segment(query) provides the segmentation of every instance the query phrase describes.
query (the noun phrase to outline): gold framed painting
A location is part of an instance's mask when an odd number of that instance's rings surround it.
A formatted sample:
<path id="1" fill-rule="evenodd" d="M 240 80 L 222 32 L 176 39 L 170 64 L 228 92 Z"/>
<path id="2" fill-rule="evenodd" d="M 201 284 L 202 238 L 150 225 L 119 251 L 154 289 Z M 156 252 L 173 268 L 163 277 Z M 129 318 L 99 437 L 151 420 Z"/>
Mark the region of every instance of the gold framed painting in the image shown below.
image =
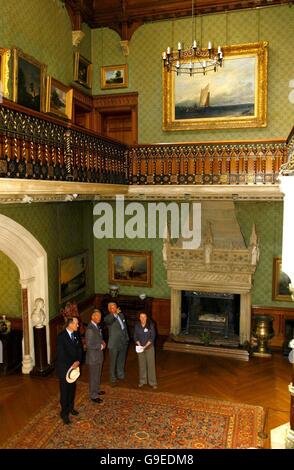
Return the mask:
<path id="1" fill-rule="evenodd" d="M 90 88 L 92 87 L 92 70 L 93 68 L 92 63 L 85 58 L 78 52 L 77 51 L 74 55 L 74 81 L 85 87 Z"/>
<path id="2" fill-rule="evenodd" d="M 205 75 L 199 74 L 191 77 L 186 74 L 168 72 L 163 66 L 163 130 L 168 131 L 183 130 L 237 128 L 266 127 L 267 123 L 267 80 L 268 58 L 268 42 L 257 42 L 223 47 L 223 66 L 216 72 L 209 72 Z M 190 57 L 181 60 L 181 63 L 190 62 Z M 199 59 L 192 58 L 192 62 Z"/>
<path id="3" fill-rule="evenodd" d="M 291 293 L 289 289 L 289 284 L 292 282 L 288 275 L 281 270 L 282 265 L 282 261 L 281 257 L 275 257 L 273 261 L 273 274 L 272 295 L 272 299 L 278 301 L 292 301 L 291 297 Z"/>
<path id="4" fill-rule="evenodd" d="M 22 51 L 14 47 L 13 52 L 13 100 L 19 104 L 37 111 L 45 111 L 45 85 L 47 66 L 39 62 L 34 58 L 26 54 Z"/>
<path id="5" fill-rule="evenodd" d="M 118 250 L 108 250 L 109 284 L 116 284 L 151 287 L 152 285 L 152 253 L 149 251 L 140 251 Z"/>
<path id="6" fill-rule="evenodd" d="M 121 64 L 123 65 L 103 66 L 101 68 L 101 89 L 106 89 L 121 88 L 128 87 L 128 68 L 127 64 Z"/>
<path id="7" fill-rule="evenodd" d="M 59 302 L 60 304 L 86 291 L 87 287 L 88 271 L 88 252 L 87 250 L 83 252 L 63 259 L 59 258 L 58 260 L 59 272 Z"/>
<path id="8" fill-rule="evenodd" d="M 8 83 L 9 81 L 9 68 L 10 50 L 6 48 L 0 48 L 0 103 L 1 101 L 2 96 L 3 97 L 7 98 L 9 95 Z"/>
<path id="9" fill-rule="evenodd" d="M 71 120 L 72 114 L 73 88 L 66 86 L 49 75 L 47 78 L 46 101 L 46 112 L 54 114 L 62 118 L 66 119 Z"/>

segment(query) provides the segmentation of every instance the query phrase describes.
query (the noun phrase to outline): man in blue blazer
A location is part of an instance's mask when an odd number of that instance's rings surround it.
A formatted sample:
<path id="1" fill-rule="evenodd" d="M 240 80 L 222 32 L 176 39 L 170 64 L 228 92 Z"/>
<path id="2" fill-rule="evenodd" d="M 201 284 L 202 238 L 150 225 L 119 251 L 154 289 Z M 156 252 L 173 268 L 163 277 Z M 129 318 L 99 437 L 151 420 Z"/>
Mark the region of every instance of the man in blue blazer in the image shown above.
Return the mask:
<path id="1" fill-rule="evenodd" d="M 60 384 L 60 397 L 61 411 L 60 416 L 65 424 L 70 424 L 69 414 L 78 415 L 78 411 L 74 409 L 74 402 L 76 386 L 76 382 L 70 383 L 67 382 L 66 377 L 69 368 L 78 368 L 82 359 L 82 348 L 77 332 L 79 324 L 77 317 L 68 317 L 66 321 L 65 328 L 57 337 L 57 352 L 56 371 Z"/>
<path id="2" fill-rule="evenodd" d="M 89 394 L 92 401 L 97 403 L 101 403 L 102 401 L 99 397 L 99 395 L 103 395 L 106 393 L 100 390 L 100 382 L 101 378 L 102 366 L 104 358 L 103 350 L 105 349 L 106 343 L 103 341 L 102 332 L 98 324 L 101 322 L 101 313 L 99 309 L 95 309 L 91 316 L 91 320 L 87 327 L 85 336 L 87 352 L 86 353 L 86 364 L 88 364 L 89 378 Z"/>
<path id="3" fill-rule="evenodd" d="M 104 321 L 108 328 L 109 334 L 108 346 L 110 357 L 110 382 L 115 387 L 117 379 L 125 379 L 125 362 L 129 339 L 125 318 L 115 302 L 110 302 L 108 305 L 109 314 L 105 317 Z"/>

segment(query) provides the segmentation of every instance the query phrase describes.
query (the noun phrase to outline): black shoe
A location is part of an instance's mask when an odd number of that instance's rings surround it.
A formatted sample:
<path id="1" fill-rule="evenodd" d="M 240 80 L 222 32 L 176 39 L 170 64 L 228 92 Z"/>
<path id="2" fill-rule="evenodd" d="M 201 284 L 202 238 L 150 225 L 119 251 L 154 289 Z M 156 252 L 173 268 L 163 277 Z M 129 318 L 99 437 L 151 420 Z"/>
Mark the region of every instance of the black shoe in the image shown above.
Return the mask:
<path id="1" fill-rule="evenodd" d="M 106 392 L 101 390 L 101 391 L 98 392 L 98 395 L 105 395 Z"/>
<path id="2" fill-rule="evenodd" d="M 69 425 L 67 424 L 71 424 L 71 422 L 68 416 L 64 416 L 63 418 L 62 416 L 63 423 Z"/>
<path id="3" fill-rule="evenodd" d="M 99 398 L 94 398 L 96 399 L 91 399 L 92 402 L 98 403 L 102 403 L 103 401 L 103 400 Z"/>
<path id="4" fill-rule="evenodd" d="M 79 412 L 77 410 L 73 409 L 73 411 L 72 409 L 70 413 L 75 416 L 79 415 Z"/>

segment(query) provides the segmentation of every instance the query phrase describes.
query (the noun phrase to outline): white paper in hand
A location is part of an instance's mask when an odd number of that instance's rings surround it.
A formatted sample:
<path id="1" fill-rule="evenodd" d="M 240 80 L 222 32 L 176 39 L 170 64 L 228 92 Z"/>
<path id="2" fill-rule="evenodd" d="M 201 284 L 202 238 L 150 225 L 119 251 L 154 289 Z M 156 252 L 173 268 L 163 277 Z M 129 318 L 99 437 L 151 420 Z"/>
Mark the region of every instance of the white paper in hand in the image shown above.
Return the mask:
<path id="1" fill-rule="evenodd" d="M 144 350 L 145 349 L 141 346 L 136 345 L 136 352 L 138 353 L 142 353 Z"/>

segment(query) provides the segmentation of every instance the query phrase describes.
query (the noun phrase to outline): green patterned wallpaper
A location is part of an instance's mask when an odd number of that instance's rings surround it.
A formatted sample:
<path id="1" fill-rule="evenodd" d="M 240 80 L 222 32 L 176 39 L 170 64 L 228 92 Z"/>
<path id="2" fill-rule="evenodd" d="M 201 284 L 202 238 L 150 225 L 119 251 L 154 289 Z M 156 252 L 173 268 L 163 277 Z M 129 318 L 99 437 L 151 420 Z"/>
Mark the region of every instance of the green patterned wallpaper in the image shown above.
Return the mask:
<path id="1" fill-rule="evenodd" d="M 282 237 L 282 225 L 283 207 L 282 202 L 240 202 L 235 204 L 237 217 L 246 243 L 248 245 L 251 233 L 253 223 L 256 223 L 256 229 L 259 240 L 260 252 L 260 260 L 255 274 L 252 295 L 252 303 L 255 305 L 268 306 L 290 307 L 288 302 L 282 302 L 272 301 L 272 275 L 273 257 L 281 255 Z M 142 288 L 127 286 L 120 286 L 120 292 L 124 294 L 137 295 L 143 291 L 148 295 L 163 298 L 170 298 L 170 291 L 166 281 L 166 271 L 163 264 L 162 257 L 162 239 L 124 239 L 94 239 L 95 263 L 95 288 L 96 292 L 103 293 L 107 292 L 109 284 L 108 279 L 108 266 L 107 249 L 143 250 L 151 250 L 153 254 L 153 284 L 152 288 Z"/>
<path id="2" fill-rule="evenodd" d="M 283 202 L 241 202 L 236 204 L 236 213 L 244 237 L 247 245 L 248 245 L 253 224 L 255 223 L 259 241 L 260 253 L 260 260 L 254 276 L 254 284 L 252 294 L 252 305 L 287 307 L 292 307 L 290 302 L 272 301 L 272 286 L 273 264 L 273 257 L 281 256 L 282 246 L 283 206 Z"/>
<path id="3" fill-rule="evenodd" d="M 89 270 L 89 283 L 87 291 L 84 295 L 85 297 L 94 293 L 93 264 L 92 212 L 91 204 L 85 203 L 68 203 L 50 204 L 43 204 L 0 206 L 0 213 L 6 215 L 22 225 L 35 236 L 47 252 L 48 264 L 49 300 L 50 317 L 54 317 L 59 312 L 58 295 L 58 257 L 64 258 L 89 248 L 90 269 Z M 0 285 L 7 276 L 6 268 L 0 264 Z M 8 290 L 7 295 L 13 295 L 14 289 L 13 282 L 11 282 L 11 291 L 8 285 Z M 15 281 L 15 277 L 11 277 L 11 281 Z"/>
<path id="4" fill-rule="evenodd" d="M 24 52 L 34 57 L 40 62 L 48 65 L 48 74 L 52 75 L 59 80 L 66 84 L 71 82 L 73 78 L 73 51 L 70 20 L 65 8 L 59 0 L 0 0 L 0 47 L 6 47 L 10 48 L 14 46 L 21 48 Z"/>
<path id="5" fill-rule="evenodd" d="M 82 30 L 85 34 L 85 36 L 77 47 L 74 47 L 74 51 L 78 52 L 91 62 L 92 58 L 92 42 L 91 29 L 86 23 L 82 23 Z"/>
<path id="6" fill-rule="evenodd" d="M 10 258 L 0 251 L 0 280 L 1 278 L 0 287 L 0 318 L 4 313 L 8 316 L 17 317 L 21 317 L 21 287 L 19 281 L 19 272 L 17 267 Z"/>
<path id="7" fill-rule="evenodd" d="M 191 18 L 168 21 L 160 21 L 143 25 L 136 30 L 130 42 L 130 54 L 126 59 L 122 54 L 119 43 L 120 39 L 115 32 L 109 29 L 96 30 L 92 31 L 92 54 L 94 66 L 94 94 L 129 92 L 137 91 L 139 95 L 139 143 L 193 141 L 259 139 L 283 138 L 287 137 L 293 125 L 294 105 L 289 102 L 289 81 L 294 78 L 292 54 L 294 47 L 294 9 L 287 6 L 265 8 L 207 15 L 197 19 L 196 28 L 197 39 L 206 45 L 209 39 L 217 44 L 237 44 L 264 40 L 269 41 L 268 113 L 268 124 L 267 128 L 184 131 L 162 132 L 162 72 L 161 53 L 168 45 L 176 48 L 177 40 L 189 45 L 191 41 Z M 128 89 L 100 90 L 100 65 L 124 64 L 127 60 L 129 67 L 129 85 Z"/>

